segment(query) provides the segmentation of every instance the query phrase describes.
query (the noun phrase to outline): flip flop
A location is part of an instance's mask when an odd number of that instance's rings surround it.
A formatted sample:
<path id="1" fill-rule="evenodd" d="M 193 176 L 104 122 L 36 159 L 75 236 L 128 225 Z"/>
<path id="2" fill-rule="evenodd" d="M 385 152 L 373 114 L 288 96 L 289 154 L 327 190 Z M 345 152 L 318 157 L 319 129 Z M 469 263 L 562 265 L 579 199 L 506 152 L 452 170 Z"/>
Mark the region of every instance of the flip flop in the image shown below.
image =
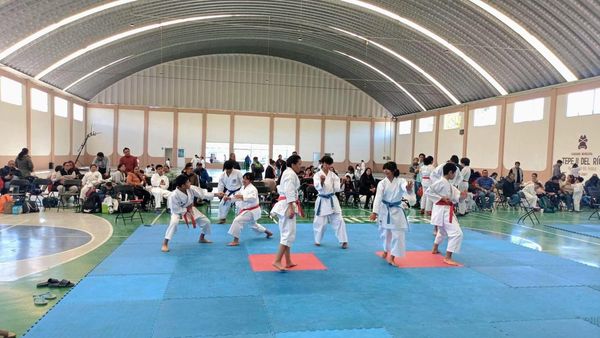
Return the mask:
<path id="1" fill-rule="evenodd" d="M 76 285 L 68 280 L 64 279 L 56 283 L 49 283 L 49 287 L 63 288 L 74 287 L 72 286 Z"/>
<path id="2" fill-rule="evenodd" d="M 36 296 L 40 296 L 47 300 L 52 300 L 57 298 L 58 297 L 54 294 L 50 292 L 45 292 L 47 293 L 40 294 Z"/>
<path id="3" fill-rule="evenodd" d="M 56 279 L 52 278 L 49 278 L 47 281 L 41 282 L 37 284 L 37 287 L 47 287 L 52 283 L 59 283 L 60 281 Z"/>
<path id="4" fill-rule="evenodd" d="M 5 338 L 16 338 L 16 334 L 7 330 L 0 330 L 0 337 Z"/>
<path id="5" fill-rule="evenodd" d="M 48 304 L 48 300 L 47 300 L 41 295 L 33 295 L 33 300 L 35 305 L 38 306 L 43 306 Z"/>

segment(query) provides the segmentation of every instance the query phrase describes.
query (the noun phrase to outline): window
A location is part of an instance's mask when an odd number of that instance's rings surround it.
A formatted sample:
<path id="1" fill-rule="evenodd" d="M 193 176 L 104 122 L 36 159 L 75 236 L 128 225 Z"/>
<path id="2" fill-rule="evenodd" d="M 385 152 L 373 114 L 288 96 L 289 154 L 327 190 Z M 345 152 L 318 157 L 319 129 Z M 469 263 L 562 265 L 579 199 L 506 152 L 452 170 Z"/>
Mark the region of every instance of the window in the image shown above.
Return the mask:
<path id="1" fill-rule="evenodd" d="M 532 121 L 536 121 L 543 120 L 544 114 L 544 106 L 545 98 L 538 98 L 536 99 L 527 100 L 523 101 L 515 102 L 514 106 L 513 117 L 513 123 L 518 123 Z"/>
<path id="2" fill-rule="evenodd" d="M 273 145 L 273 154 L 271 158 L 276 161 L 278 157 L 278 155 L 282 155 L 282 157 L 284 160 L 288 158 L 295 150 L 295 146 L 293 145 Z"/>
<path id="3" fill-rule="evenodd" d="M 567 106 L 566 117 L 583 116 L 595 114 L 600 114 L 600 87 L 599 89 L 595 89 L 571 93 L 567 94 Z"/>
<path id="4" fill-rule="evenodd" d="M 268 160 L 268 144 L 248 144 L 234 143 L 234 152 L 236 156 L 237 161 L 242 162 L 244 161 L 246 156 L 249 155 L 251 159 L 256 156 L 261 163 L 265 164 Z"/>
<path id="5" fill-rule="evenodd" d="M 444 123 L 443 130 L 459 129 L 461 126 L 462 121 L 462 117 L 460 112 L 457 112 L 453 113 L 446 114 L 445 113 L 443 123 Z"/>
<path id="6" fill-rule="evenodd" d="M 0 77 L 0 100 L 4 102 L 12 104 L 22 106 L 23 102 L 22 84 L 19 82 L 6 77 Z"/>
<path id="7" fill-rule="evenodd" d="M 418 132 L 420 133 L 429 132 L 433 132 L 434 118 L 432 115 L 431 117 L 421 118 L 418 121 Z"/>
<path id="8" fill-rule="evenodd" d="M 38 90 L 39 89 L 32 88 L 31 91 L 31 106 L 32 110 L 34 110 L 42 112 L 48 112 L 48 95 L 46 92 Z"/>
<path id="9" fill-rule="evenodd" d="M 221 163 L 229 158 L 229 143 L 212 143 L 206 142 L 206 156 L 207 160 L 211 163 Z"/>
<path id="10" fill-rule="evenodd" d="M 84 107 L 80 105 L 76 104 L 73 104 L 73 119 L 79 121 L 83 121 L 84 113 Z"/>
<path id="11" fill-rule="evenodd" d="M 398 134 L 401 135 L 406 135 L 411 134 L 412 128 L 412 121 L 410 120 L 406 120 L 408 121 L 400 121 L 398 125 Z"/>
<path id="12" fill-rule="evenodd" d="M 491 126 L 496 124 L 497 114 L 497 106 L 490 106 L 492 107 L 479 108 L 474 110 L 474 118 L 473 125 L 474 127 Z"/>
<path id="13" fill-rule="evenodd" d="M 57 116 L 64 117 L 68 117 L 68 101 L 59 97 L 55 97 L 54 100 L 54 114 Z"/>

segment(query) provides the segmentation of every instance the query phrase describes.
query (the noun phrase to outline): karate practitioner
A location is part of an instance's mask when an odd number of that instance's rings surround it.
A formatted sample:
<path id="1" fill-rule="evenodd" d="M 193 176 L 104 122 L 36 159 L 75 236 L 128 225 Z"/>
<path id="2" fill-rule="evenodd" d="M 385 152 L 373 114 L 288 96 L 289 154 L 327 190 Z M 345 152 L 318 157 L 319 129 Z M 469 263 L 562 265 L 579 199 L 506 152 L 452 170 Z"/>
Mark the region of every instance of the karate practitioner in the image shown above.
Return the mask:
<path id="1" fill-rule="evenodd" d="M 340 178 L 332 171 L 333 161 L 332 157 L 326 155 L 321 160 L 321 170 L 313 176 L 314 186 L 318 193 L 318 196 L 315 202 L 315 215 L 313 223 L 315 245 L 319 247 L 326 228 L 327 223 L 330 223 L 334 229 L 338 242 L 341 243 L 341 248 L 346 249 L 348 245 L 348 240 L 345 223 L 342 217 L 341 209 L 339 201 L 335 194 L 342 191 L 341 187 Z"/>
<path id="2" fill-rule="evenodd" d="M 90 171 L 85 174 L 82 179 L 82 187 L 80 195 L 80 200 L 85 200 L 89 191 L 96 188 L 105 181 L 102 178 L 102 174 L 97 170 L 98 168 L 96 164 L 90 164 Z"/>
<path id="3" fill-rule="evenodd" d="M 390 265 L 397 266 L 394 258 L 405 256 L 406 245 L 405 242 L 405 233 L 408 228 L 408 221 L 402 206 L 402 199 L 406 198 L 411 206 L 416 204 L 416 196 L 413 190 L 413 182 L 408 182 L 404 179 L 399 177 L 399 172 L 395 162 L 387 162 L 383 167 L 383 171 L 386 177 L 378 183 L 376 195 L 373 204 L 373 210 L 369 220 L 373 221 L 378 220 L 378 224 L 380 236 L 383 240 L 383 248 L 384 252 L 382 258 L 387 260 Z"/>
<path id="4" fill-rule="evenodd" d="M 213 243 L 205 238 L 205 234 L 210 234 L 210 220 L 193 206 L 194 197 L 201 199 L 211 199 L 215 196 L 222 196 L 222 193 L 209 193 L 202 189 L 192 185 L 186 175 L 179 175 L 175 180 L 176 188 L 169 197 L 169 203 L 171 210 L 171 217 L 169 225 L 166 231 L 161 251 L 165 252 L 169 251 L 168 243 L 176 232 L 181 217 L 187 222 L 191 222 L 194 228 L 199 224 L 201 231 L 199 239 L 199 243 Z"/>
<path id="5" fill-rule="evenodd" d="M 219 179 L 217 190 L 220 193 L 224 193 L 224 196 L 231 197 L 237 192 L 241 189 L 242 183 L 242 173 L 238 170 L 233 168 L 235 162 L 231 161 L 226 161 L 224 164 L 224 171 Z M 227 215 L 233 203 L 232 199 L 228 198 L 227 199 L 223 198 L 220 202 L 219 207 L 219 224 L 224 224 L 226 220 Z"/>
<path id="6" fill-rule="evenodd" d="M 240 234 L 245 224 L 250 224 L 255 231 L 266 234 L 266 239 L 270 238 L 273 234 L 263 226 L 257 223 L 261 216 L 261 210 L 259 202 L 258 192 L 256 188 L 252 183 L 254 180 L 254 175 L 251 173 L 245 173 L 242 180 L 243 185 L 242 189 L 235 195 L 231 197 L 227 196 L 223 199 L 231 199 L 236 201 L 236 205 L 239 211 L 238 214 L 233 221 L 228 232 L 233 237 L 233 241 L 228 244 L 230 246 L 238 246 Z"/>
<path id="7" fill-rule="evenodd" d="M 584 181 L 583 177 L 576 177 L 576 183 L 572 185 L 574 190 L 573 195 L 574 211 L 576 212 L 580 212 L 580 205 L 581 201 L 584 191 Z"/>
<path id="8" fill-rule="evenodd" d="M 460 175 L 460 169 L 458 165 L 459 160 L 457 155 L 452 155 L 450 159 L 447 163 L 453 163 L 456 167 L 456 174 L 453 179 L 450 180 L 450 183 L 454 186 L 458 188 L 460 182 L 462 182 L 462 178 Z M 431 173 L 430 176 L 430 186 L 434 184 L 444 176 L 443 172 L 443 168 L 446 163 L 438 165 Z M 430 206 L 429 210 L 432 211 L 434 202 L 428 199 L 428 203 Z M 433 232 L 434 237 L 437 233 L 437 226 L 434 225 Z M 431 212 L 429 213 L 431 216 Z"/>
<path id="9" fill-rule="evenodd" d="M 273 266 L 280 271 L 284 271 L 289 268 L 296 266 L 296 264 L 292 262 L 290 250 L 296 236 L 296 215 L 301 215 L 302 211 L 298 197 L 298 191 L 300 187 L 300 181 L 298 177 L 301 165 L 301 158 L 297 155 L 291 155 L 286 162 L 286 168 L 280 176 L 277 188 L 279 195 L 278 201 L 271 210 L 271 216 L 278 216 L 278 223 L 280 231 L 280 244 Z M 282 258 L 285 256 L 287 263 L 284 268 L 282 264 Z"/>
<path id="10" fill-rule="evenodd" d="M 422 190 L 422 194 L 420 204 L 420 214 L 425 214 L 426 212 L 430 216 L 432 208 L 432 204 L 427 198 L 425 193 L 431 184 L 431 172 L 435 169 L 433 165 L 433 160 L 434 160 L 432 156 L 428 156 L 423 160 L 423 165 L 420 170 L 421 178 Z"/>
<path id="11" fill-rule="evenodd" d="M 439 253 L 438 246 L 448 236 L 448 244 L 444 261 L 447 265 L 460 265 L 452 259 L 452 253 L 460 251 L 463 234 L 459 224 L 457 218 L 454 214 L 454 203 L 458 202 L 460 198 L 466 196 L 465 192 L 461 193 L 456 187 L 451 184 L 456 175 L 460 175 L 454 163 L 446 163 L 443 167 L 443 177 L 435 183 L 431 185 L 427 192 L 428 198 L 430 198 L 434 204 L 432 212 L 431 224 L 437 227 L 438 231 L 434 241 L 432 252 L 434 255 Z"/>
<path id="12" fill-rule="evenodd" d="M 465 197 L 460 199 L 458 205 L 458 214 L 461 216 L 465 216 L 467 209 L 467 204 L 468 192 L 469 180 L 471 173 L 470 162 L 470 158 L 463 157 L 460 161 L 463 167 L 459 174 L 461 179 L 458 185 L 458 188 L 461 193 L 465 192 Z"/>
<path id="13" fill-rule="evenodd" d="M 168 177 L 164 173 L 164 167 L 160 164 L 156 166 L 156 172 L 152 175 L 151 180 L 151 192 L 155 200 L 155 209 L 158 211 L 161 207 L 163 198 L 168 198 L 171 193 L 168 189 L 169 185 L 169 181 Z M 167 208 L 170 208 L 169 202 L 167 202 Z"/>

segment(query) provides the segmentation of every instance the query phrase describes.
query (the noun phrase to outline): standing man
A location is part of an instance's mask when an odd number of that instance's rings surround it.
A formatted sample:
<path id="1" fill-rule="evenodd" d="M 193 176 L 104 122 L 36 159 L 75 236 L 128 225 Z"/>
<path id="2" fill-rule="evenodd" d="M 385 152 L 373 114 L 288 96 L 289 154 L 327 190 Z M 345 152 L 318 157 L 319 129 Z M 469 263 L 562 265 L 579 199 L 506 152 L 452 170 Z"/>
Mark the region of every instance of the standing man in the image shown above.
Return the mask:
<path id="1" fill-rule="evenodd" d="M 317 199 L 315 203 L 315 207 L 316 211 L 313 223 L 315 245 L 319 247 L 326 228 L 327 223 L 330 223 L 334 229 L 338 242 L 341 243 L 341 248 L 346 249 L 348 245 L 348 241 L 345 222 L 342 217 L 342 211 L 337 197 L 335 194 L 342 191 L 339 177 L 332 171 L 333 161 L 332 157 L 328 156 L 324 156 L 321 160 L 322 166 L 322 170 L 316 173 L 313 177 L 314 186 L 318 193 Z"/>
<path id="2" fill-rule="evenodd" d="M 241 189 L 242 183 L 242 173 L 238 169 L 234 169 L 234 162 L 229 160 L 224 163 L 224 171 L 220 176 L 217 188 L 218 193 L 224 193 L 228 197 L 232 197 L 237 192 Z M 224 224 L 226 220 L 227 215 L 233 203 L 231 199 L 227 198 L 222 198 L 219 207 L 219 224 Z"/>
<path id="3" fill-rule="evenodd" d="M 514 180 L 515 189 L 519 189 L 523 182 L 523 171 L 520 167 L 520 162 L 516 161 L 514 167 L 510 169 L 509 173 L 513 173 L 515 181 Z"/>
<path id="4" fill-rule="evenodd" d="M 137 157 L 131 155 L 131 152 L 129 148 L 125 147 L 123 150 L 124 157 L 123 155 L 119 160 L 119 165 L 124 164 L 125 166 L 125 170 L 127 173 L 133 171 L 135 167 L 139 165 L 139 162 Z"/>
<path id="5" fill-rule="evenodd" d="M 236 156 L 235 153 L 230 153 L 229 158 L 229 159 L 225 161 L 223 166 L 223 170 L 225 170 L 225 163 L 230 162 L 232 163 L 232 168 L 234 169 L 241 170 L 241 168 L 239 164 L 236 160 Z"/>
<path id="6" fill-rule="evenodd" d="M 558 160 L 554 166 L 553 164 L 553 168 L 552 175 L 554 177 L 560 177 L 561 175 L 561 169 L 560 169 L 563 163 L 562 160 Z"/>
<path id="7" fill-rule="evenodd" d="M 251 159 L 249 155 L 247 155 L 244 160 L 245 167 L 245 171 L 248 171 L 250 169 Z"/>

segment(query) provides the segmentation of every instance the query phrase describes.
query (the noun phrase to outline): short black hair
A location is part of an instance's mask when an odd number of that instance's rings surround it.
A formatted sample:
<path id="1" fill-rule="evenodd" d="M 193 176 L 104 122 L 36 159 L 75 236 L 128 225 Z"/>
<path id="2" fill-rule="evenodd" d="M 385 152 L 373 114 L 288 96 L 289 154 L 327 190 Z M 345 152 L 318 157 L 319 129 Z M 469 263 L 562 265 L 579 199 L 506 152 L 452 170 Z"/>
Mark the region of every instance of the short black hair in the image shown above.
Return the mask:
<path id="1" fill-rule="evenodd" d="M 125 150 L 130 150 L 130 148 L 126 147 L 124 149 L 123 147 L 123 152 L 125 152 Z"/>
<path id="2" fill-rule="evenodd" d="M 291 167 L 292 165 L 297 163 L 301 161 L 301 157 L 298 155 L 294 154 L 290 156 L 289 156 L 286 161 L 286 165 L 287 167 Z"/>
<path id="3" fill-rule="evenodd" d="M 461 158 L 460 163 L 466 166 L 469 166 L 470 164 L 470 159 L 466 157 L 462 157 L 464 158 Z"/>
<path id="4" fill-rule="evenodd" d="M 391 171 L 394 173 L 394 177 L 398 177 L 400 173 L 395 162 L 391 161 L 385 163 L 383 167 L 384 171 L 386 169 Z"/>
<path id="5" fill-rule="evenodd" d="M 423 163 L 426 165 L 429 165 L 433 163 L 434 158 L 432 156 L 428 156 L 424 159 Z"/>
<path id="6" fill-rule="evenodd" d="M 421 156 L 425 157 L 427 156 L 423 153 L 421 153 L 417 156 L 421 157 Z"/>
<path id="7" fill-rule="evenodd" d="M 561 160 L 559 160 L 556 162 L 561 164 L 564 162 Z"/>
<path id="8" fill-rule="evenodd" d="M 327 155 L 326 155 L 322 157 L 320 161 L 320 162 L 330 165 L 334 164 L 333 163 L 333 158 L 331 156 Z"/>
<path id="9" fill-rule="evenodd" d="M 248 172 L 244 174 L 243 177 L 244 178 L 250 181 L 251 182 L 253 182 L 255 178 L 253 173 L 249 172 Z"/>
<path id="10" fill-rule="evenodd" d="M 158 163 L 155 167 L 155 170 L 157 170 L 163 167 L 163 165 L 159 164 Z"/>
<path id="11" fill-rule="evenodd" d="M 95 164 L 93 162 L 90 166 L 90 168 L 93 166 L 97 168 L 99 167 Z"/>
<path id="12" fill-rule="evenodd" d="M 455 164 L 453 163 L 445 163 L 443 167 L 443 175 L 448 175 L 450 172 L 455 173 L 457 170 L 457 168 Z"/>
<path id="13" fill-rule="evenodd" d="M 185 184 L 189 181 L 189 178 L 185 175 L 182 174 L 182 175 L 177 176 L 175 180 L 175 186 L 178 187 L 179 187 Z"/>
<path id="14" fill-rule="evenodd" d="M 517 162 L 516 160 L 515 165 L 519 164 L 518 165 L 522 164 L 518 161 Z"/>
<path id="15" fill-rule="evenodd" d="M 228 160 L 226 162 L 225 160 L 224 166 L 224 170 L 226 170 L 233 169 L 234 167 L 234 161 Z"/>
<path id="16" fill-rule="evenodd" d="M 98 152 L 97 155 L 99 157 L 104 157 L 104 156 L 103 152 Z"/>
<path id="17" fill-rule="evenodd" d="M 188 164 L 187 162 L 184 168 L 185 169 L 189 168 L 193 168 L 193 165 L 190 161 Z"/>
<path id="18" fill-rule="evenodd" d="M 459 163 L 459 159 L 457 155 L 452 155 L 450 159 L 450 161 L 454 163 L 454 164 L 458 164 Z"/>

